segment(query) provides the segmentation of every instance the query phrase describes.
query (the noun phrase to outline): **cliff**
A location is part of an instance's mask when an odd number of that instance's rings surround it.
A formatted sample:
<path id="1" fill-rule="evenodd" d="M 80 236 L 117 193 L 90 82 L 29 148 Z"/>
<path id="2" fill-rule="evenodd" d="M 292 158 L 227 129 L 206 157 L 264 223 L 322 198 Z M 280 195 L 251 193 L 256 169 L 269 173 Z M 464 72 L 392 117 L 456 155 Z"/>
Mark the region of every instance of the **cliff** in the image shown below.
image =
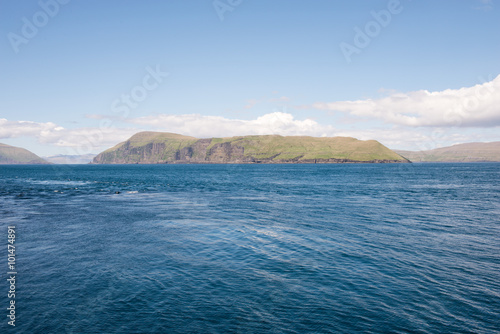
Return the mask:
<path id="1" fill-rule="evenodd" d="M 140 132 L 129 139 L 101 153 L 94 158 L 92 163 L 99 164 L 131 164 L 138 163 L 145 164 L 168 163 L 348 163 L 371 162 L 410 162 L 397 154 L 375 140 L 363 141 L 347 137 L 317 137 L 266 135 L 260 136 L 246 136 L 223 138 L 212 138 L 202 139 L 170 133 L 152 132 Z"/>

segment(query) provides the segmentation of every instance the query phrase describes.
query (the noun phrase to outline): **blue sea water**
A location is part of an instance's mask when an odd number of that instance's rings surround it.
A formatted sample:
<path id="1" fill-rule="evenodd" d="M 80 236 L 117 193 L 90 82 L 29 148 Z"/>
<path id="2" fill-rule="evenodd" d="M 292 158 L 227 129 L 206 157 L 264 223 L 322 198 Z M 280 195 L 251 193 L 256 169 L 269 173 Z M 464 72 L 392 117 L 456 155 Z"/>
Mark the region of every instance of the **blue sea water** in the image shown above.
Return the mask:
<path id="1" fill-rule="evenodd" d="M 4 251 L 0 287 L 1 331 L 21 333 L 500 333 L 500 163 L 471 164 L 353 164 L 305 165 L 100 165 L 0 166 L 0 238 Z M 8 326 L 7 235 L 8 225 L 16 225 L 16 327 Z"/>

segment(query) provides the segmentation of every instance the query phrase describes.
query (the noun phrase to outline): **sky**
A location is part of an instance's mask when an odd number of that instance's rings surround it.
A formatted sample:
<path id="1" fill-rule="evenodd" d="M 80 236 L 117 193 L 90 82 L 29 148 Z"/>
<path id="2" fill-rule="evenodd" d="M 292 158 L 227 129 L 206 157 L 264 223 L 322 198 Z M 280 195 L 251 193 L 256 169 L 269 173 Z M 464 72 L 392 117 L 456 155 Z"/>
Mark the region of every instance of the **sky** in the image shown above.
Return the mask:
<path id="1" fill-rule="evenodd" d="M 41 156 L 98 153 L 123 141 L 139 131 L 167 131 L 201 138 L 261 134 L 324 136 L 351 136 L 362 140 L 375 139 L 392 149 L 424 150 L 468 142 L 500 141 L 500 12 L 496 0 L 362 0 L 352 1 L 330 0 L 52 0 L 0 0 L 0 142 L 25 148 Z"/>

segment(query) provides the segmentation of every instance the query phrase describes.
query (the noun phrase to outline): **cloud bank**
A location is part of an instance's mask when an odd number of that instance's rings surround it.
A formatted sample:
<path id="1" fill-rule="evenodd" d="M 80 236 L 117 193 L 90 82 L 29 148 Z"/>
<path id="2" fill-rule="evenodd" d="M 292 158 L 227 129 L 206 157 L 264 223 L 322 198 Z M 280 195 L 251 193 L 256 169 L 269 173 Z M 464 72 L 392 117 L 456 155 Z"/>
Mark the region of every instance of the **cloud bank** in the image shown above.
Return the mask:
<path id="1" fill-rule="evenodd" d="M 140 131 L 149 130 L 171 132 L 193 136 L 198 138 L 277 134 L 287 136 L 349 136 L 363 140 L 374 139 L 391 148 L 401 148 L 417 150 L 428 149 L 466 142 L 499 140 L 497 127 L 500 126 L 500 75 L 491 81 L 470 87 L 432 92 L 425 90 L 403 93 L 387 90 L 382 91 L 388 96 L 378 99 L 371 99 L 313 104 L 314 109 L 345 113 L 347 117 L 341 118 L 336 125 L 321 124 L 312 119 L 296 119 L 292 114 L 285 112 L 272 112 L 250 120 L 193 114 L 176 115 L 168 114 L 158 114 L 126 119 L 122 118 L 111 120 L 105 114 L 90 117 L 99 122 L 98 126 L 67 129 L 52 122 L 10 121 L 6 119 L 0 119 L 0 140 L 7 138 L 34 137 L 39 143 L 64 148 L 72 154 L 96 153 L 113 146 Z"/>
<path id="2" fill-rule="evenodd" d="M 105 126 L 70 129 L 66 129 L 51 122 L 42 123 L 29 121 L 9 121 L 6 119 L 0 119 L 0 139 L 4 139 L 24 137 L 33 137 L 43 144 L 48 144 L 60 147 L 70 148 L 74 154 L 83 154 L 96 152 L 114 145 L 121 141 L 125 140 L 139 130 L 135 129 L 122 129 Z"/>
<path id="3" fill-rule="evenodd" d="M 337 111 L 351 114 L 358 117 L 379 119 L 391 124 L 401 125 L 413 127 L 492 127 L 500 125 L 500 75 L 488 82 L 469 87 L 432 92 L 422 90 L 406 93 L 393 93 L 386 97 L 378 99 L 371 99 L 351 101 L 343 101 L 327 103 L 315 103 L 312 107 L 322 110 Z"/>
<path id="4" fill-rule="evenodd" d="M 231 119 L 217 116 L 189 115 L 171 115 L 163 114 L 130 119 L 126 121 L 133 124 L 134 128 L 120 128 L 113 126 L 108 119 L 109 124 L 105 124 L 105 119 L 100 121 L 102 126 L 71 129 L 67 129 L 50 122 L 43 123 L 28 121 L 9 121 L 5 119 L 0 119 L 0 139 L 26 137 L 34 137 L 41 143 L 65 148 L 73 154 L 82 154 L 99 152 L 127 139 L 137 132 L 148 130 L 171 132 L 202 138 L 211 137 L 223 137 L 245 135 L 260 135 L 269 134 L 292 135 L 325 136 L 334 136 L 334 130 L 332 126 L 323 126 L 312 120 L 296 120 L 293 115 L 282 112 L 273 112 L 251 120 Z"/>
<path id="5" fill-rule="evenodd" d="M 273 112 L 259 117 L 253 120 L 230 119 L 218 116 L 206 116 L 194 114 L 186 115 L 172 115 L 162 114 L 131 119 L 129 122 L 140 125 L 152 127 L 158 130 L 170 132 L 174 132 L 201 138 L 204 137 L 222 137 L 246 135 L 264 135 L 268 134 L 291 135 L 318 136 L 334 136 L 334 128 L 331 126 L 324 126 L 311 119 L 300 120 L 294 119 L 294 116 L 288 113 L 280 112 Z"/>

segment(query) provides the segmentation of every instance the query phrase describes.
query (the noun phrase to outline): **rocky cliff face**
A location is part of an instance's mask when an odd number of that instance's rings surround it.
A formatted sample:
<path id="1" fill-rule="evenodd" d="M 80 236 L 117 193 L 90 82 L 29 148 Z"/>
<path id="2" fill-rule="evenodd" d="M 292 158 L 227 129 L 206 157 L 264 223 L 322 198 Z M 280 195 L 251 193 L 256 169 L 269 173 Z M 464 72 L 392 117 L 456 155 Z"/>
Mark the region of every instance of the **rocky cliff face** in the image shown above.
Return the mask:
<path id="1" fill-rule="evenodd" d="M 201 139 L 192 145 L 175 150 L 173 156 L 165 155 L 166 147 L 165 143 L 150 143 L 140 147 L 133 147 L 127 141 L 115 152 L 104 152 L 98 155 L 94 158 L 93 163 L 111 163 L 116 164 L 139 163 L 151 164 L 158 163 L 209 163 L 254 162 L 253 157 L 244 157 L 244 147 L 233 146 L 229 143 L 216 144 L 207 149 L 211 143 L 211 139 Z"/>
<path id="2" fill-rule="evenodd" d="M 174 134 L 147 132 L 138 134 L 112 148 L 101 153 L 94 158 L 93 163 L 102 164 L 124 164 L 137 163 L 142 164 L 165 163 L 321 163 L 388 162 L 392 163 L 409 161 L 375 141 L 360 141 L 353 138 L 343 138 L 339 137 L 329 138 L 266 136 L 255 136 L 199 139 Z"/>
<path id="3" fill-rule="evenodd" d="M 212 146 L 207 152 L 206 160 L 210 162 L 224 163 L 233 162 L 252 162 L 251 157 L 245 157 L 244 154 L 245 151 L 243 147 L 235 145 L 231 145 L 231 143 L 227 142 L 225 143 L 219 143 Z"/>

